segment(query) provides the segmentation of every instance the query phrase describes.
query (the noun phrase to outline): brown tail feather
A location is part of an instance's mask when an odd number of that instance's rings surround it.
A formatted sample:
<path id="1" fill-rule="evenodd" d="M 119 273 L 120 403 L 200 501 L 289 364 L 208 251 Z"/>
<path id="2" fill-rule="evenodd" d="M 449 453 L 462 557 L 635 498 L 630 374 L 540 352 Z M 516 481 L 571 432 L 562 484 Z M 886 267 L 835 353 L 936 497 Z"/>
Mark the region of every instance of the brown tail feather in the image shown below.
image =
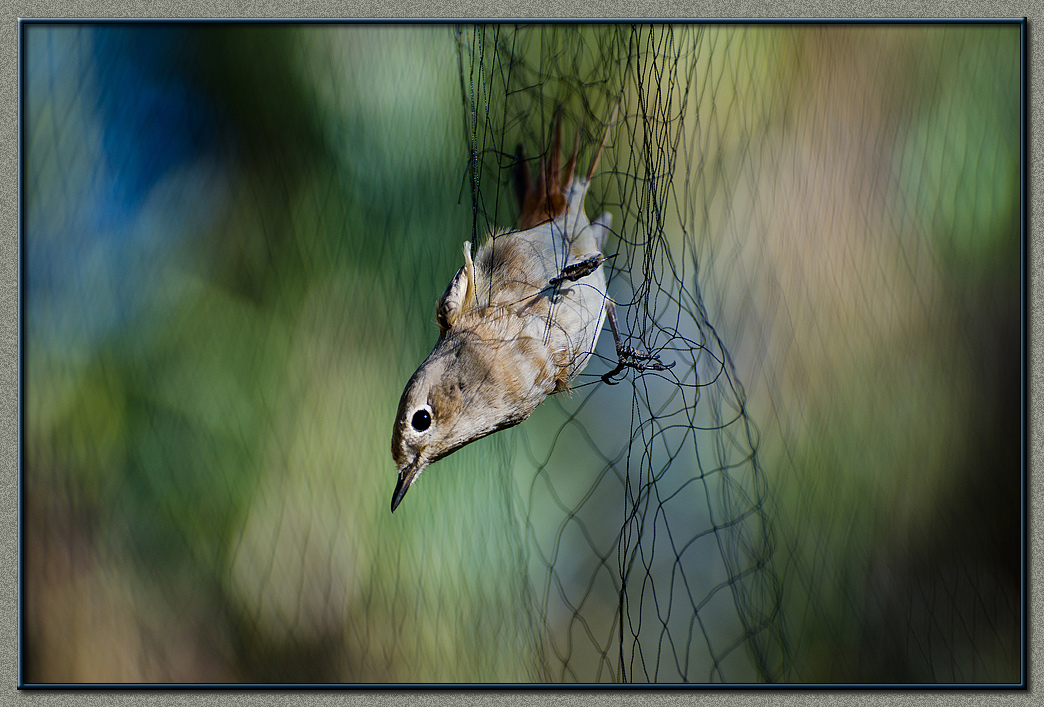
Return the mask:
<path id="1" fill-rule="evenodd" d="M 565 169 L 561 179 L 562 188 L 566 190 L 573 179 L 576 165 L 582 125 L 578 125 L 572 151 L 567 161 Z"/>
<path id="2" fill-rule="evenodd" d="M 553 142 L 549 161 L 542 158 L 537 183 L 532 182 L 521 145 L 518 150 L 518 161 L 515 173 L 515 188 L 521 204 L 521 211 L 519 219 L 519 228 L 524 230 L 556 218 L 565 212 L 567 205 L 565 191 L 572 180 L 578 151 L 580 134 L 579 127 L 574 144 L 573 151 L 568 159 L 564 171 L 561 167 L 561 146 L 562 110 L 560 106 L 556 113 Z"/>
<path id="3" fill-rule="evenodd" d="M 514 174 L 514 182 L 516 197 L 520 205 L 524 204 L 526 196 L 534 188 L 523 146 L 520 142 L 516 150 L 516 160 Z"/>
<path id="4" fill-rule="evenodd" d="M 561 159 L 561 139 L 563 111 L 561 105 L 556 109 L 554 125 L 554 135 L 551 150 L 549 167 L 546 173 L 546 182 L 556 181 L 559 174 Z"/>

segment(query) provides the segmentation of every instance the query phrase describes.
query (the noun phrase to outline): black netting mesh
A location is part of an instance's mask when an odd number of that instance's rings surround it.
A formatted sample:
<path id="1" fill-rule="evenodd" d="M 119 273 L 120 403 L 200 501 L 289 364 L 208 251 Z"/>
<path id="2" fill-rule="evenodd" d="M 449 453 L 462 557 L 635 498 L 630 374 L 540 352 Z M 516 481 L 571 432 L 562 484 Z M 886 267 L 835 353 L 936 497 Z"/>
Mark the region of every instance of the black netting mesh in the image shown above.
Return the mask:
<path id="1" fill-rule="evenodd" d="M 30 682 L 1019 682 L 1022 662 L 1020 334 L 1020 33 L 1018 25 L 785 26 L 683 25 L 293 26 L 286 25 L 23 25 L 24 231 L 24 678 Z M 396 476 L 387 445 L 401 388 L 437 338 L 433 304 L 461 263 L 461 244 L 515 224 L 518 212 L 510 179 L 520 143 L 529 157 L 547 153 L 558 109 L 568 140 L 578 131 L 582 171 L 604 144 L 587 201 L 588 217 L 611 213 L 609 288 L 626 342 L 674 364 L 668 371 L 624 372 L 603 383 L 617 356 L 608 331 L 570 393 L 550 397 L 524 424 L 471 445 L 430 467 L 393 516 L 387 511 Z"/>

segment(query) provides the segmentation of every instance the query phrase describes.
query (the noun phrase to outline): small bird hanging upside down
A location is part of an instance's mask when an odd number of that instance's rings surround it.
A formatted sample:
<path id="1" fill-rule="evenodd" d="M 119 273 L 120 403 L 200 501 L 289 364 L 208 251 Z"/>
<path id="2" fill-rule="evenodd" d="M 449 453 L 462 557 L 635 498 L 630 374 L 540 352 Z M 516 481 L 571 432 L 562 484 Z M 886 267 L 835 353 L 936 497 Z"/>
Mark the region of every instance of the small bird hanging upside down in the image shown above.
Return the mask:
<path id="1" fill-rule="evenodd" d="M 560 167 L 562 110 L 558 111 L 549 165 L 542 164 L 534 185 L 520 149 L 515 183 L 521 206 L 519 230 L 490 237 L 472 261 L 469 242 L 464 244 L 465 265 L 458 271 L 437 304 L 436 317 L 441 333 L 435 347 L 408 382 L 400 400 L 392 437 L 392 453 L 398 469 L 398 481 L 390 504 L 393 513 L 424 468 L 473 441 L 524 421 L 549 394 L 568 390 L 571 381 L 586 367 L 607 314 L 616 343 L 618 366 L 601 377 L 606 383 L 626 366 L 642 370 L 667 370 L 658 357 L 629 348 L 621 341 L 602 266 L 607 258 L 601 253 L 612 219 L 607 212 L 588 222 L 583 201 L 602 149 L 596 154 L 586 177 L 574 177 L 580 132 L 565 167 Z"/>

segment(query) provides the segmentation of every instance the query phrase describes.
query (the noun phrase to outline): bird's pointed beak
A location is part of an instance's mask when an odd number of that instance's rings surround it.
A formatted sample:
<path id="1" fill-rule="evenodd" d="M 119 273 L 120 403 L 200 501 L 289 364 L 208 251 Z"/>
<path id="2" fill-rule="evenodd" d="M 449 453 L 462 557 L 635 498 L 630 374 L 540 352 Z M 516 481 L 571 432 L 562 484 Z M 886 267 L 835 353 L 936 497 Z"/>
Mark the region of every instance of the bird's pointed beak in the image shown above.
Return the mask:
<path id="1" fill-rule="evenodd" d="M 391 503 L 391 512 L 394 512 L 401 502 L 409 488 L 417 478 L 424 467 L 422 463 L 416 463 L 407 466 L 399 471 L 398 480 L 393 495 Z"/>

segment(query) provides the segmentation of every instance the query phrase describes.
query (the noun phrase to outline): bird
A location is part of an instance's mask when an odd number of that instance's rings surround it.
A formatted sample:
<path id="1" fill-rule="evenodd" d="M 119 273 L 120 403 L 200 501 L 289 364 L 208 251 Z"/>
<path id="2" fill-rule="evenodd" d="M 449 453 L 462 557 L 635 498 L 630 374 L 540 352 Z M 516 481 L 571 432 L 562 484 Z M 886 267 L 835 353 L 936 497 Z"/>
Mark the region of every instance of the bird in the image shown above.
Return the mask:
<path id="1" fill-rule="evenodd" d="M 589 222 L 583 204 L 605 142 L 604 138 L 585 176 L 575 176 L 581 127 L 564 167 L 561 163 L 562 107 L 558 107 L 549 161 L 541 158 L 537 180 L 531 177 L 521 144 L 518 148 L 515 170 L 515 192 L 521 207 L 517 230 L 492 234 L 472 257 L 470 242 L 464 242 L 464 262 L 436 304 L 436 318 L 440 333 L 434 348 L 408 381 L 401 396 L 393 427 L 391 450 L 399 475 L 390 506 L 393 513 L 424 468 L 476 440 L 525 421 L 549 395 L 570 391 L 570 383 L 586 368 L 607 315 L 617 347 L 618 367 L 601 377 L 607 382 L 626 366 L 642 370 L 667 370 L 658 357 L 626 346 L 621 340 L 602 265 L 609 259 L 602 253 L 613 219 L 607 211 Z"/>

